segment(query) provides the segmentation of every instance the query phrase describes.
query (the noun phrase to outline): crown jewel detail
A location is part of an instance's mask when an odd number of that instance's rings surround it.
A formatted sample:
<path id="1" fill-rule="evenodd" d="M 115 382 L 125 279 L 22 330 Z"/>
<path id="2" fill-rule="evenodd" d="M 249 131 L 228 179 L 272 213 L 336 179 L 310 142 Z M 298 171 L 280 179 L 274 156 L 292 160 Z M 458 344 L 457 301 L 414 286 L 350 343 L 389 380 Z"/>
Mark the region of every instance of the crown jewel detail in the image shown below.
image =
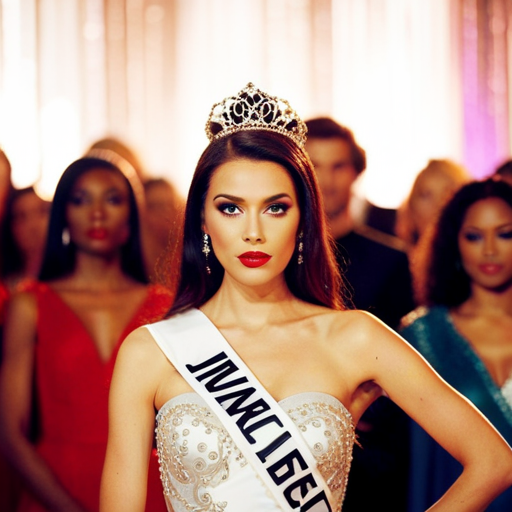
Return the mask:
<path id="1" fill-rule="evenodd" d="M 307 128 L 305 124 L 291 107 L 287 101 L 267 94 L 254 86 L 251 82 L 235 96 L 228 97 L 221 102 L 213 105 L 206 126 L 206 133 L 210 142 L 239 131 L 254 130 L 265 130 L 277 132 L 290 138 L 302 148 L 306 140 Z M 212 130 L 212 123 L 220 124 L 221 130 L 215 133 Z"/>

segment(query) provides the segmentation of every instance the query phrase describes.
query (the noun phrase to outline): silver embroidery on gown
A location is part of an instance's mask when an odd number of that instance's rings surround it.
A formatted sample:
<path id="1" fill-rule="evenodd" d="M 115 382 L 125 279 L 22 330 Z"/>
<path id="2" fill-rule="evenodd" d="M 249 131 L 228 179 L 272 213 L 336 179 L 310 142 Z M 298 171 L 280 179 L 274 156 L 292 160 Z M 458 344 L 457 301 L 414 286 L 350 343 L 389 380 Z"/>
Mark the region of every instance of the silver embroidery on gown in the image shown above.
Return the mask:
<path id="1" fill-rule="evenodd" d="M 187 393 L 178 396 L 166 403 L 158 413 L 156 435 L 162 483 L 169 510 L 201 512 L 276 512 L 281 510 L 218 419 L 200 396 L 195 393 Z M 350 465 L 355 434 L 350 414 L 338 400 L 329 395 L 311 392 L 292 396 L 279 402 L 301 432 L 317 461 L 319 470 L 331 490 L 333 501 L 333 510 L 339 511 L 343 502 Z"/>

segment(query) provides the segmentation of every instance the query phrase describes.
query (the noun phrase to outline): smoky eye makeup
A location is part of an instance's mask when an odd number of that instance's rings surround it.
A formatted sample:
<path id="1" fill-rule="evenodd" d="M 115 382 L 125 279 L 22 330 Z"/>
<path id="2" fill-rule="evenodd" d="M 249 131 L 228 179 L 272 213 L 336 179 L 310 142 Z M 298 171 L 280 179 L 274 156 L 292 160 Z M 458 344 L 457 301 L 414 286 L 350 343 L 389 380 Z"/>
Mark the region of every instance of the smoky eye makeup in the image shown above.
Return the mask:
<path id="1" fill-rule="evenodd" d="M 214 207 L 220 212 L 228 217 L 237 215 L 243 213 L 244 209 L 241 203 L 245 203 L 244 199 L 228 195 L 218 195 L 213 200 Z M 285 215 L 288 210 L 293 206 L 293 201 L 289 198 L 288 194 L 277 194 L 274 196 L 270 197 L 263 201 L 262 212 L 275 216 L 280 216 Z"/>
<path id="2" fill-rule="evenodd" d="M 269 213 L 276 216 L 284 215 L 289 210 L 290 206 L 290 205 L 283 202 L 277 202 L 279 203 L 274 203 L 268 206 L 266 210 Z"/>
<path id="3" fill-rule="evenodd" d="M 499 232 L 498 236 L 503 239 L 507 240 L 512 239 L 512 228 L 508 229 L 506 229 L 502 231 Z"/>
<path id="4" fill-rule="evenodd" d="M 76 191 L 71 193 L 68 199 L 68 203 L 75 206 L 78 206 L 82 204 L 86 201 L 86 195 L 81 191 Z"/>
<path id="5" fill-rule="evenodd" d="M 467 241 L 472 242 L 481 240 L 482 236 L 482 235 L 476 232 L 471 231 L 467 231 L 462 234 L 463 238 Z"/>
<path id="6" fill-rule="evenodd" d="M 242 212 L 241 211 L 239 207 L 235 203 L 229 202 L 221 202 L 215 205 L 218 210 L 219 211 L 224 215 L 230 217 L 228 216 L 233 216 L 238 214 Z"/>
<path id="7" fill-rule="evenodd" d="M 127 199 L 124 194 L 120 191 L 111 191 L 107 196 L 107 202 L 108 202 L 113 205 L 120 205 L 124 203 Z"/>

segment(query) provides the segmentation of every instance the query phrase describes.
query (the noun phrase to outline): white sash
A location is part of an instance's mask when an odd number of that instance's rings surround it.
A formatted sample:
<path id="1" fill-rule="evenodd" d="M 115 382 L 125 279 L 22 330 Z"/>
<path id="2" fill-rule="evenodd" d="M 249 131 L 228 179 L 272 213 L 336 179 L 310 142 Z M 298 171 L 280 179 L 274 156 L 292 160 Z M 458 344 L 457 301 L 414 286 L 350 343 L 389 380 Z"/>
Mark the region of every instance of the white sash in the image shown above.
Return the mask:
<path id="1" fill-rule="evenodd" d="M 168 319 L 146 326 L 166 356 L 196 392 L 203 397 L 209 406 L 220 419 L 253 468 L 264 482 L 284 511 L 332 512 L 329 488 L 317 469 L 315 459 L 299 431 L 291 419 L 271 396 L 251 372 L 211 321 L 199 310 L 193 309 Z"/>

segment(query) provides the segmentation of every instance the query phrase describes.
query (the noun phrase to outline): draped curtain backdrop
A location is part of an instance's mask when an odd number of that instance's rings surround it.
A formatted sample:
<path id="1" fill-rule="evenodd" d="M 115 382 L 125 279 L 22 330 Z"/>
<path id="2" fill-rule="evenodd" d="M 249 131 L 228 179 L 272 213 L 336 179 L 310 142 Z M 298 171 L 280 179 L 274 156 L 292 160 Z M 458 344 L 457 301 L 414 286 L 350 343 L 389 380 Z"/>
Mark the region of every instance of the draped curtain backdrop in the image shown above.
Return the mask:
<path id="1" fill-rule="evenodd" d="M 512 51 L 511 0 L 0 0 L 0 144 L 12 162 L 16 186 L 34 184 L 50 196 L 63 169 L 95 140 L 108 136 L 119 138 L 135 149 L 150 175 L 169 177 L 185 194 L 198 156 L 207 143 L 203 127 L 212 104 L 241 89 L 249 81 L 277 96 L 286 98 L 303 117 L 329 115 L 351 128 L 368 154 L 368 170 L 360 186 L 363 194 L 380 206 L 396 206 L 406 194 L 416 174 L 430 158 L 450 158 L 464 164 L 476 178 L 486 176 L 510 154 Z"/>

